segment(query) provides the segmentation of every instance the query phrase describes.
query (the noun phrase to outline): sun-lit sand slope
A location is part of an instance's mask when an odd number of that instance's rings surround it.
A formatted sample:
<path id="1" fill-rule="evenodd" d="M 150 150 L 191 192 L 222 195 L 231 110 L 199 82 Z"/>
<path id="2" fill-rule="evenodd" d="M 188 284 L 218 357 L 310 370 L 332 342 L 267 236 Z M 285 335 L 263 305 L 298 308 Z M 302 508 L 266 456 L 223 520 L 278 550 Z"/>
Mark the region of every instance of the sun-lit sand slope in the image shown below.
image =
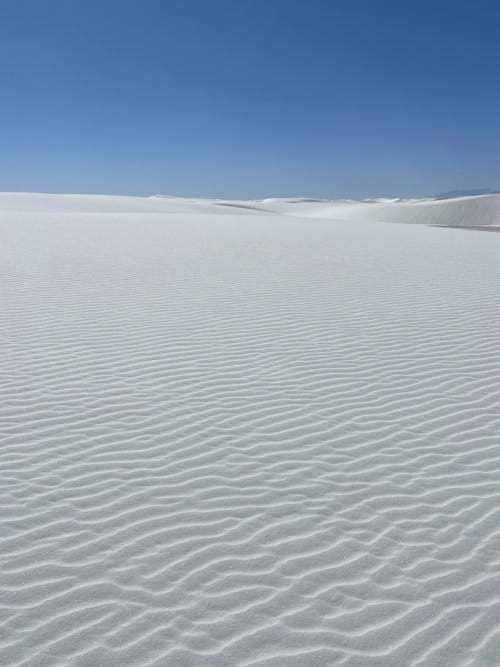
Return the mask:
<path id="1" fill-rule="evenodd" d="M 1 327 L 0 478 L 0 666 L 5 667 L 236 667 L 310 667 L 314 666 L 385 667 L 499 666 L 500 649 L 500 235 L 369 221 L 399 209 L 405 222 L 424 210 L 423 223 L 442 224 L 441 211 L 462 210 L 461 224 L 498 225 L 498 198 L 487 197 L 432 203 L 338 203 L 337 207 L 366 207 L 368 224 L 308 217 L 324 203 L 271 200 L 233 203 L 167 198 L 123 198 L 0 194 Z M 468 219 L 474 210 L 490 211 L 491 217 Z"/>
<path id="2" fill-rule="evenodd" d="M 483 195 L 442 200 L 438 199 L 405 200 L 393 199 L 359 200 L 327 200 L 303 198 L 275 198 L 249 201 L 241 200 L 193 199 L 159 195 L 151 197 L 135 197 L 31 194 L 27 193 L 0 193 L 0 215 L 10 212 L 12 216 L 25 217 L 34 213 L 58 215 L 69 214 L 91 214 L 108 215 L 143 213 L 168 214 L 267 214 L 338 220 L 377 221 L 459 227 L 488 227 L 500 229 L 500 195 Z"/>
<path id="3" fill-rule="evenodd" d="M 443 200 L 434 199 L 414 200 L 385 200 L 338 202 L 320 202 L 310 205 L 305 215 L 336 219 L 362 220 L 407 223 L 457 227 L 462 226 L 497 227 L 500 231 L 500 195 L 487 195 Z M 287 213 L 292 213 L 293 206 L 280 204 Z"/>

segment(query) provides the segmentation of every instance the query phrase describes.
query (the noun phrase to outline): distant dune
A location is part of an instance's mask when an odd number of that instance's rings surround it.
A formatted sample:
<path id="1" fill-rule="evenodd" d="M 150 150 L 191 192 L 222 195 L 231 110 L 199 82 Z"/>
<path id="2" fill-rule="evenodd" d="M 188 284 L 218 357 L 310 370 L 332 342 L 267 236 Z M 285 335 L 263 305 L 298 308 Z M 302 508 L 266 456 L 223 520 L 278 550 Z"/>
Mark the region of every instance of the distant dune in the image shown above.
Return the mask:
<path id="1" fill-rule="evenodd" d="M 10 211 L 21 214 L 33 211 L 43 213 L 103 214 L 134 213 L 182 214 L 244 214 L 279 215 L 308 218 L 322 218 L 335 220 L 374 221 L 454 227 L 500 227 L 500 195 L 486 195 L 441 199 L 434 198 L 409 200 L 384 198 L 357 200 L 330 200 L 306 198 L 270 198 L 262 200 L 232 200 L 185 198 L 160 195 L 149 197 L 34 194 L 26 193 L 0 193 L 0 213 Z"/>
<path id="2" fill-rule="evenodd" d="M 329 201 L 301 198 L 232 201 L 199 199 L 2 193 L 0 197 L 0 368 L 2 376 L 0 410 L 0 602 L 2 618 L 1 667 L 390 667 L 497 667 L 500 653 L 500 235 L 428 227 L 500 227 L 499 195 L 440 200 Z"/>
<path id="3" fill-rule="evenodd" d="M 398 200 L 388 203 L 383 202 L 371 203 L 358 203 L 342 206 L 335 204 L 330 207 L 326 206 L 305 214 L 325 218 L 366 221 L 376 221 L 432 225 L 451 227 L 500 227 L 500 195 L 485 195 L 479 196 L 440 200 Z"/>
<path id="4" fill-rule="evenodd" d="M 467 189 L 450 191 L 443 193 L 435 195 L 435 199 L 445 199 L 468 196 L 488 195 L 495 194 L 500 194 L 500 190 L 489 188 L 478 188 L 476 189 Z"/>

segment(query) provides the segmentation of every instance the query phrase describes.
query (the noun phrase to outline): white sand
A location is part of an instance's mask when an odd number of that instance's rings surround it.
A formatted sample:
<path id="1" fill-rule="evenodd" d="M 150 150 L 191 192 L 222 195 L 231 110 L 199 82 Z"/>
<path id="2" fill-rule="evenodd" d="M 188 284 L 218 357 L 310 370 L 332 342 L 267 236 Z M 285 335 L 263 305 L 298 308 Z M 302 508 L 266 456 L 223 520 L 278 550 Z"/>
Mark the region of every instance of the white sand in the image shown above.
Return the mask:
<path id="1" fill-rule="evenodd" d="M 184 199 L 0 194 L 1 323 L 0 576 L 1 667 L 245 666 L 280 667 L 316 666 L 383 667 L 498 666 L 500 651 L 500 235 L 429 227 L 425 224 L 499 226 L 499 196 L 419 202 L 320 202 L 282 199 L 257 202 L 220 202 Z M 419 225 L 387 224 L 376 220 L 423 223 Z"/>

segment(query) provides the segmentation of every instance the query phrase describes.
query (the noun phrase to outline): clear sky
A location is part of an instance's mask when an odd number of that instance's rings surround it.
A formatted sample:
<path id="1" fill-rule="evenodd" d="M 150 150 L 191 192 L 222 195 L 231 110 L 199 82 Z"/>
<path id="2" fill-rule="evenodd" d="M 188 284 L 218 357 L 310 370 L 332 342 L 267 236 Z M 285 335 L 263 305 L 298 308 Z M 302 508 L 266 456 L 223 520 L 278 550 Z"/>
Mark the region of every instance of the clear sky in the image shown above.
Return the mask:
<path id="1" fill-rule="evenodd" d="M 500 0 L 3 0 L 1 4 L 0 39 L 1 94 L 0 113 L 0 190 L 237 197 L 248 198 L 278 195 L 340 196 L 425 195 L 457 188 L 500 187 Z"/>

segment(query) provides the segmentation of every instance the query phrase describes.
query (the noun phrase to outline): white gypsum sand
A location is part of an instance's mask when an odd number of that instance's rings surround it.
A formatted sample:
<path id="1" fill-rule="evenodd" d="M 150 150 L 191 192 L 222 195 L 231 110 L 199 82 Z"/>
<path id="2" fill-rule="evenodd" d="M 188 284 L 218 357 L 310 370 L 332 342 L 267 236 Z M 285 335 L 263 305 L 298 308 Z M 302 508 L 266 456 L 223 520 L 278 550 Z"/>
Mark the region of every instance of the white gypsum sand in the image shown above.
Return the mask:
<path id="1" fill-rule="evenodd" d="M 2 667 L 244 666 L 281 667 L 313 666 L 386 667 L 497 666 L 500 654 L 500 235 L 431 227 L 425 225 L 500 226 L 499 196 L 405 202 L 333 202 L 277 199 L 252 202 L 152 198 L 0 194 L 1 309 L 0 590 Z"/>

